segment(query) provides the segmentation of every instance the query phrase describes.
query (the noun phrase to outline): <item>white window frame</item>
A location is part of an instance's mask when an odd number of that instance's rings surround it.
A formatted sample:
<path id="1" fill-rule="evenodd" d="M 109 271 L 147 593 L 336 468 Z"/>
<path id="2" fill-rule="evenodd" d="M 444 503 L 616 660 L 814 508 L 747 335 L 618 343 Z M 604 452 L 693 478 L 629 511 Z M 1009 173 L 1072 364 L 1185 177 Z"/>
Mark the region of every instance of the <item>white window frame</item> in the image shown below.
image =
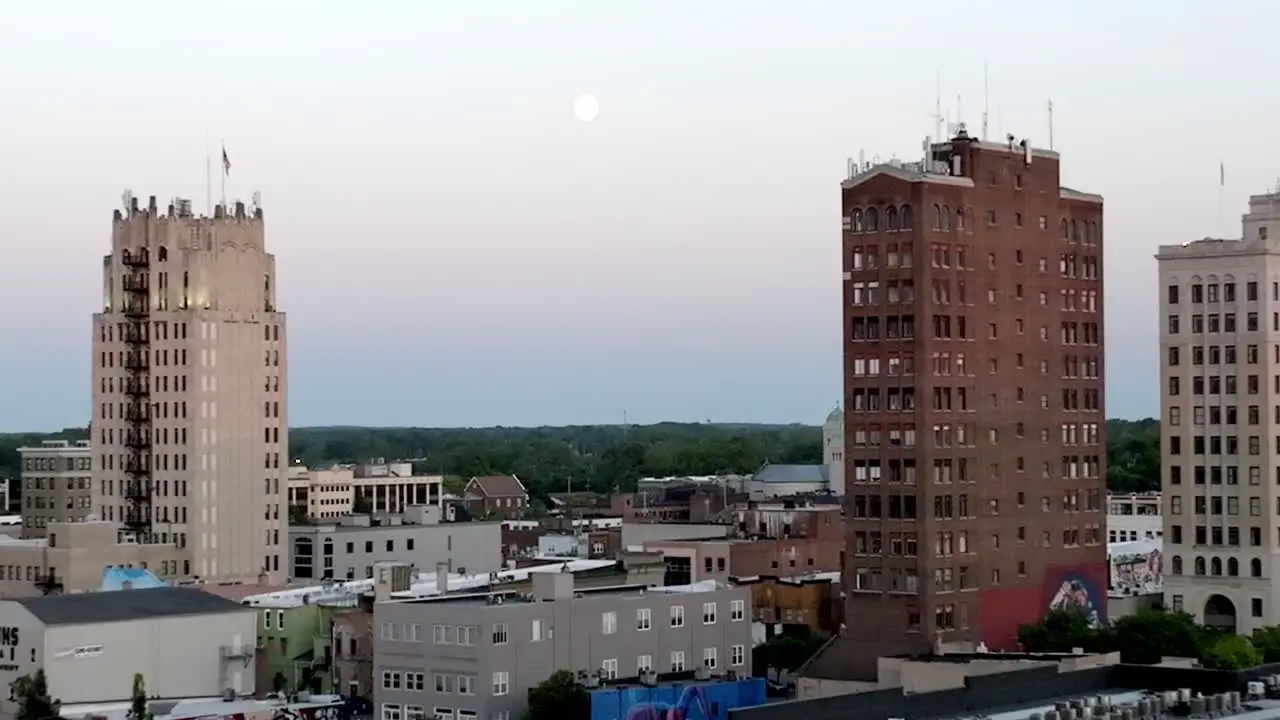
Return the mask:
<path id="1" fill-rule="evenodd" d="M 453 694 L 455 691 L 455 679 L 453 675 L 446 673 L 433 673 L 433 684 L 434 692 L 438 694 Z"/>
<path id="2" fill-rule="evenodd" d="M 531 621 L 531 642 L 539 642 L 547 640 L 547 630 L 545 620 L 541 619 L 535 619 Z"/>
<path id="3" fill-rule="evenodd" d="M 417 705 L 405 705 L 404 708 L 405 720 L 425 720 L 427 719 L 425 707 Z"/>
<path id="4" fill-rule="evenodd" d="M 652 627 L 652 613 L 650 608 L 641 608 L 636 611 L 637 631 L 649 631 Z"/>
<path id="5" fill-rule="evenodd" d="M 382 674 L 382 685 L 384 689 L 398 690 L 402 688 L 402 675 L 401 671 L 384 670 Z"/>
<path id="6" fill-rule="evenodd" d="M 434 707 L 433 710 L 433 716 L 434 720 L 453 720 L 454 716 L 454 712 L 452 708 Z"/>
<path id="7" fill-rule="evenodd" d="M 740 644 L 731 645 L 730 667 L 742 667 L 745 663 L 745 646 Z"/>
<path id="8" fill-rule="evenodd" d="M 715 647 L 704 648 L 702 665 L 708 669 L 715 670 L 718 666 L 718 649 Z"/>
<path id="9" fill-rule="evenodd" d="M 402 706 L 398 704 L 388 703 L 381 704 L 381 716 L 382 720 L 403 720 Z"/>
<path id="10" fill-rule="evenodd" d="M 497 671 L 493 672 L 492 693 L 495 696 L 504 696 L 510 693 L 510 685 L 509 672 L 505 671 Z"/>
<path id="11" fill-rule="evenodd" d="M 609 680 L 614 680 L 618 678 L 618 659 L 607 659 L 602 662 L 601 671 L 604 679 Z"/>
<path id="12" fill-rule="evenodd" d="M 645 655 L 639 655 L 636 662 L 637 668 L 637 673 L 642 673 L 653 669 L 652 655 Z"/>
<path id="13" fill-rule="evenodd" d="M 404 672 L 404 689 L 414 691 L 425 691 L 425 673 L 421 672 Z"/>
<path id="14" fill-rule="evenodd" d="M 685 623 L 685 618 L 684 607 L 681 605 L 674 605 L 670 607 L 670 627 L 684 627 Z"/>
<path id="15" fill-rule="evenodd" d="M 745 620 L 745 600 L 731 600 L 730 617 L 730 621 L 736 622 Z"/>
<path id="16" fill-rule="evenodd" d="M 494 623 L 491 638 L 493 645 L 504 645 L 509 643 L 509 629 L 507 623 Z"/>
<path id="17" fill-rule="evenodd" d="M 617 615 L 616 611 L 606 611 L 601 614 L 601 631 L 603 635 L 609 635 L 616 634 L 617 630 Z"/>
<path id="18" fill-rule="evenodd" d="M 716 623 L 717 617 L 717 603 L 713 602 L 703 603 L 702 612 L 702 621 L 704 625 L 712 625 Z"/>
<path id="19" fill-rule="evenodd" d="M 456 687 L 458 695 L 475 696 L 475 683 L 476 677 L 471 675 L 458 675 Z"/>
<path id="20" fill-rule="evenodd" d="M 680 650 L 670 652 L 670 664 L 671 672 L 684 672 L 687 666 L 685 652 Z"/>

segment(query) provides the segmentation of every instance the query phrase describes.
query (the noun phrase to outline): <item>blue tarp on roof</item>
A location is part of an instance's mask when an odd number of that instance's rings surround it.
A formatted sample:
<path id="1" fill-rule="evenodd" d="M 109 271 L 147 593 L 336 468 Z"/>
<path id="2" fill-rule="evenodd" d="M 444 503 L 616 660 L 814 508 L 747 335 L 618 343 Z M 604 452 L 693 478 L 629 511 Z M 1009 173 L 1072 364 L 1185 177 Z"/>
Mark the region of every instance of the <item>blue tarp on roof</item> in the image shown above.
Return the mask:
<path id="1" fill-rule="evenodd" d="M 104 568 L 102 575 L 100 591 L 114 591 L 127 589 L 141 589 L 161 587 L 168 585 L 148 570 L 132 568 Z"/>

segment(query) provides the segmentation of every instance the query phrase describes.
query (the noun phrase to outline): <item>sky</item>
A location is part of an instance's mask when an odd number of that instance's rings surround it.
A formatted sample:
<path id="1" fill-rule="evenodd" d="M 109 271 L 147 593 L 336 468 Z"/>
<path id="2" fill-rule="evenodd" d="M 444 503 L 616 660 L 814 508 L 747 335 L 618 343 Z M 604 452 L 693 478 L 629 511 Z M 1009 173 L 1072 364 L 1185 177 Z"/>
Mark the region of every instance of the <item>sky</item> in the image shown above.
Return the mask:
<path id="1" fill-rule="evenodd" d="M 109 249 L 109 218 L 126 187 L 139 196 L 209 198 L 205 159 L 224 141 L 233 166 L 226 194 L 243 199 L 260 190 L 279 271 L 279 302 L 289 315 L 291 424 L 462 426 L 683 421 L 819 423 L 841 396 L 840 183 L 848 156 L 914 159 L 933 122 L 939 73 L 948 115 L 980 126 L 987 67 L 990 135 L 1012 133 L 1047 146 L 1049 99 L 1065 185 L 1106 196 L 1107 415 L 1143 418 L 1157 408 L 1155 247 L 1213 235 L 1237 235 L 1249 194 L 1269 191 L 1280 172 L 1273 132 L 1280 109 L 1272 48 L 1280 4 L 1261 2 L 1066 3 L 792 0 L 649 0 L 637 3 L 561 0 L 383 1 L 356 5 L 326 0 L 200 3 L 65 1 L 7 4 L 0 11 L 0 228 L 0 432 L 81 426 L 89 419 L 89 320 L 100 299 L 101 256 Z M 597 96 L 601 115 L 590 124 L 574 120 L 572 105 L 581 92 Z"/>

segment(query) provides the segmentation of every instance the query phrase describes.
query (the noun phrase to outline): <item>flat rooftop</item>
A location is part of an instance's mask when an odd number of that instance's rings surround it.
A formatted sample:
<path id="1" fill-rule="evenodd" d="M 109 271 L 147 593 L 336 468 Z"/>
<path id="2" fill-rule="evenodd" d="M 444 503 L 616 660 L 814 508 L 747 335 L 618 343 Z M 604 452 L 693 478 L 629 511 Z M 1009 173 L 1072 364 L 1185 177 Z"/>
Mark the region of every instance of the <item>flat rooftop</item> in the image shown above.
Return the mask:
<path id="1" fill-rule="evenodd" d="M 609 597 L 638 599 L 655 595 L 682 595 L 708 593 L 732 587 L 731 585 L 713 580 L 707 580 L 692 584 L 676 586 L 649 586 L 633 584 L 592 588 L 574 588 L 573 597 Z M 542 601 L 535 600 L 531 593 L 511 591 L 440 595 L 409 600 L 405 601 L 418 604 L 440 603 L 482 605 L 486 606 L 495 604 L 495 599 L 501 598 L 501 604 L 530 604 Z"/>
<path id="2" fill-rule="evenodd" d="M 226 701 L 219 697 L 160 699 L 150 700 L 149 707 L 156 720 L 187 720 L 195 718 L 220 718 L 250 715 L 267 711 L 292 710 L 294 718 L 302 715 L 299 711 L 343 704 L 339 696 L 312 696 L 311 701 L 288 704 L 277 700 L 256 700 L 249 697 Z M 74 720 L 91 715 L 103 717 L 109 720 L 126 720 L 131 705 L 129 701 L 107 703 L 66 705 L 61 706 L 59 717 Z"/>

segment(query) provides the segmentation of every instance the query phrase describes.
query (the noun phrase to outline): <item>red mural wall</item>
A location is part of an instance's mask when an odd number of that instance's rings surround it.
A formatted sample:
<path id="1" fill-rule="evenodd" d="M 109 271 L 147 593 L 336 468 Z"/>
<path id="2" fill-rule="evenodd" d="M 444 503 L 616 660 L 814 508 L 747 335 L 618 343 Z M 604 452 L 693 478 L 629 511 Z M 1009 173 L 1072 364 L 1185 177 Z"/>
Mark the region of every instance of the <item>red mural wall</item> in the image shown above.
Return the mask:
<path id="1" fill-rule="evenodd" d="M 1041 583 L 1007 587 L 990 588 L 979 592 L 979 604 L 980 639 L 992 651 L 1017 651 L 1017 630 L 1022 625 L 1037 622 L 1051 609 L 1079 608 L 1098 622 L 1105 622 L 1108 580 L 1108 566 L 1104 563 L 1069 566 L 1055 566 L 1048 568 Z"/>

